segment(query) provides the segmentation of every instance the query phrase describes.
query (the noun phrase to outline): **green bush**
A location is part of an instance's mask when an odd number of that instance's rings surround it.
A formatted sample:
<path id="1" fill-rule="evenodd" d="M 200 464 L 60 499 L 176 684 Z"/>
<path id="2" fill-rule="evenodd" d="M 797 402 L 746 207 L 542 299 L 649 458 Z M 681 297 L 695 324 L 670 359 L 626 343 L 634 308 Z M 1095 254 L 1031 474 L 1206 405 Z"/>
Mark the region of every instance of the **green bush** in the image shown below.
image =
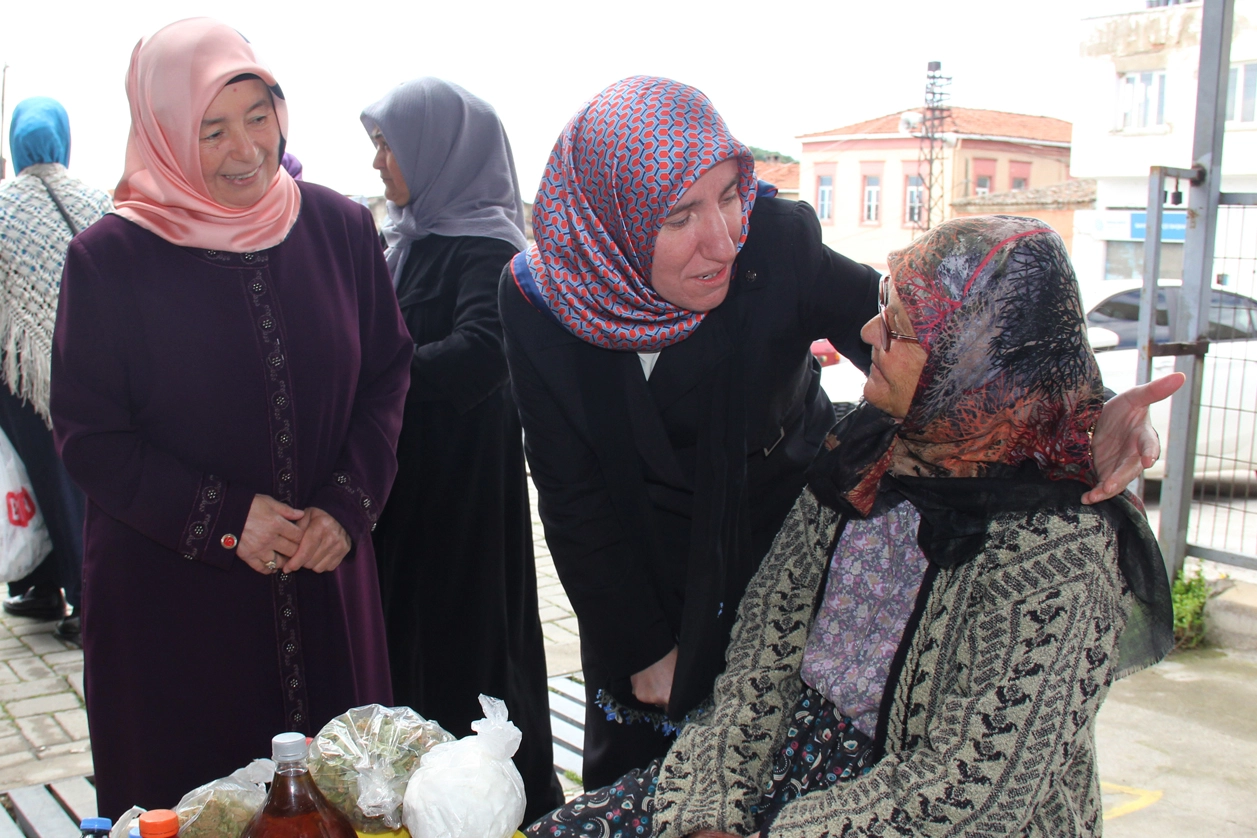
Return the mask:
<path id="1" fill-rule="evenodd" d="M 1176 648 L 1193 648 L 1202 644 L 1205 638 L 1203 614 L 1205 603 L 1209 595 L 1208 586 L 1203 575 L 1203 563 L 1198 562 L 1193 575 L 1187 576 L 1186 566 L 1180 572 L 1172 587 L 1172 595 Z"/>

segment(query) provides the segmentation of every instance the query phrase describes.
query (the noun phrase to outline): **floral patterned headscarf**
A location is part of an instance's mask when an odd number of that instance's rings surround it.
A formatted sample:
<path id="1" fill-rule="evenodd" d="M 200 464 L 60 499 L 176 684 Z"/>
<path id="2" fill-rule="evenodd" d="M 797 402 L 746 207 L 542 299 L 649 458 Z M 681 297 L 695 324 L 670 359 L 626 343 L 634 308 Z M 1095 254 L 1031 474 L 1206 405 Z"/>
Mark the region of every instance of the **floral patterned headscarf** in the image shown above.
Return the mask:
<path id="1" fill-rule="evenodd" d="M 651 286 L 650 275 L 657 235 L 670 209 L 703 174 L 726 159 L 738 160 L 743 221 L 737 248 L 744 243 L 757 188 L 751 151 L 731 135 L 724 121 L 701 90 L 667 79 L 640 75 L 617 82 L 593 98 L 568 123 L 551 154 L 534 207 L 533 224 L 536 244 L 525 251 L 526 274 L 515 268 L 515 278 L 525 296 L 548 309 L 567 330 L 588 343 L 615 350 L 652 351 L 677 343 L 699 326 L 705 314 L 684 309 L 662 299 Z"/>
<path id="2" fill-rule="evenodd" d="M 1096 483 L 1089 434 L 1104 404 L 1101 377 L 1087 338 L 1076 279 L 1062 239 L 1047 225 L 1035 219 L 1007 216 L 951 219 L 887 258 L 892 281 L 927 358 L 906 416 L 892 434 L 880 435 L 890 444 L 868 462 L 846 499 L 867 515 L 883 473 L 936 477 L 984 477 L 994 463 L 1015 467 L 1032 459 L 1046 477 Z"/>

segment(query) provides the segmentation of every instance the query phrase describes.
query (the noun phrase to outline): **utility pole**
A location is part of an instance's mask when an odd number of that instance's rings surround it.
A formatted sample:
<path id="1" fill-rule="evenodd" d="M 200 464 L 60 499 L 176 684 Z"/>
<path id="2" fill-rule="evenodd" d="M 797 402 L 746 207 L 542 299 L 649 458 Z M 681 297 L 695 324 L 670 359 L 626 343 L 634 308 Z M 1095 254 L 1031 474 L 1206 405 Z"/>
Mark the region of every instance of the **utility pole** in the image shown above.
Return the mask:
<path id="1" fill-rule="evenodd" d="M 10 66 L 5 63 L 0 71 L 0 181 L 6 177 L 7 169 L 7 161 L 4 155 L 4 150 L 6 146 L 4 142 L 6 120 L 5 97 L 7 86 L 7 70 Z"/>
<path id="2" fill-rule="evenodd" d="M 951 113 L 948 103 L 951 77 L 942 75 L 940 61 L 928 62 L 924 108 L 920 129 L 919 176 L 922 180 L 923 193 L 920 206 L 913 224 L 921 233 L 930 230 L 936 219 L 941 222 L 945 213 L 946 186 L 943 169 L 945 124 Z"/>

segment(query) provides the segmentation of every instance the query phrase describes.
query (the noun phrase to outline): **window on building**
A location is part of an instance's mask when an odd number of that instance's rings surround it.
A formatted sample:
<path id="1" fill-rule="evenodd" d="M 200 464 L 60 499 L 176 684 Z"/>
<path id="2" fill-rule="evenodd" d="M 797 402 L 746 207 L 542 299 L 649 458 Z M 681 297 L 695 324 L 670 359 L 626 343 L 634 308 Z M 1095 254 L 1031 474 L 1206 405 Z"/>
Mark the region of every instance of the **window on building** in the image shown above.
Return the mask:
<path id="1" fill-rule="evenodd" d="M 1106 248 L 1105 271 L 1105 278 L 1110 280 L 1125 279 L 1142 279 L 1144 264 L 1144 241 L 1109 241 Z M 1183 271 L 1183 244 L 1179 242 L 1162 242 L 1161 247 L 1160 279 L 1181 279 Z"/>
<path id="2" fill-rule="evenodd" d="M 1165 124 L 1165 73 L 1161 71 L 1125 73 L 1119 80 L 1118 103 L 1118 129 L 1146 128 Z"/>
<path id="3" fill-rule="evenodd" d="M 1009 161 L 1009 180 L 1011 191 L 1018 192 L 1027 190 L 1029 186 L 1031 166 L 1031 162 L 1025 161 Z"/>
<path id="4" fill-rule="evenodd" d="M 818 177 L 817 194 L 817 213 L 819 218 L 823 220 L 829 220 L 832 216 L 833 194 L 833 177 L 830 175 L 823 175 Z"/>
<path id="5" fill-rule="evenodd" d="M 916 224 L 922 221 L 924 214 L 925 195 L 923 178 L 919 175 L 913 175 L 906 178 L 905 199 L 905 223 Z"/>
<path id="6" fill-rule="evenodd" d="M 1257 122 L 1257 63 L 1249 63 L 1231 67 L 1227 95 L 1227 120 L 1239 122 Z"/>
<path id="7" fill-rule="evenodd" d="M 980 196 L 990 194 L 991 190 L 991 177 L 983 175 L 975 177 L 975 190 L 974 194 Z"/>
<path id="8" fill-rule="evenodd" d="M 880 176 L 864 176 L 862 221 L 876 224 L 880 219 Z"/>

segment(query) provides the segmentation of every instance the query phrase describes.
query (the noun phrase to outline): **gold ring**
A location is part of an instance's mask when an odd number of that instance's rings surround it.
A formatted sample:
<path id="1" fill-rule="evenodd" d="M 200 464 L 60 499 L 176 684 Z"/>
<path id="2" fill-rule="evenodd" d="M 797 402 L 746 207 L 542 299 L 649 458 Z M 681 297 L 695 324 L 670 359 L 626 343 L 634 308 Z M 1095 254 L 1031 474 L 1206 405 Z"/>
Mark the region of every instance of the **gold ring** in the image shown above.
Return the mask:
<path id="1" fill-rule="evenodd" d="M 269 570 L 273 571 L 277 569 L 277 563 L 273 560 L 272 560 L 265 563 L 265 567 Z"/>

